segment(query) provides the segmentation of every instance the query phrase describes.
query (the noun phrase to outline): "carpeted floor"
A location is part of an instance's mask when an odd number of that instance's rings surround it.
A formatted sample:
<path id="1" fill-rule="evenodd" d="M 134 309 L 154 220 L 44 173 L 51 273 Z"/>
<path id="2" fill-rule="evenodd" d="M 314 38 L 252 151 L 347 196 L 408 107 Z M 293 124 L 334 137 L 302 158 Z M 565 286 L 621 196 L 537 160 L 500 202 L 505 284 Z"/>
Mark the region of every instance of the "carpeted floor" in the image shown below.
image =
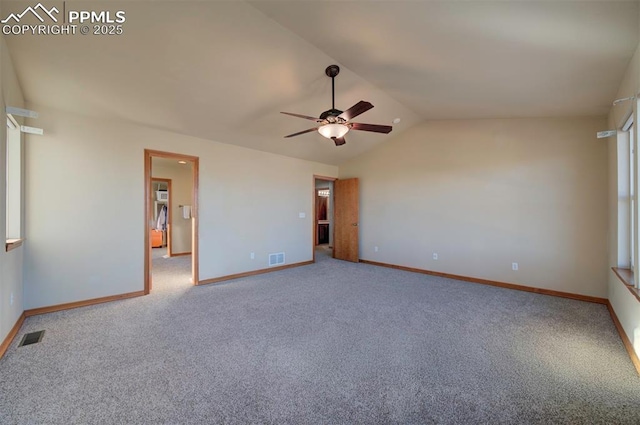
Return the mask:
<path id="1" fill-rule="evenodd" d="M 152 293 L 171 291 L 183 291 L 192 287 L 191 278 L 191 263 L 192 259 L 191 255 L 166 258 L 167 252 L 166 248 L 154 248 L 152 254 Z"/>
<path id="2" fill-rule="evenodd" d="M 546 423 L 640 423 L 640 383 L 605 306 L 376 267 L 337 261 L 319 254 L 317 264 L 232 281 L 224 284 L 195 287 L 182 283 L 173 285 L 156 282 L 150 296 L 28 318 L 0 365 L 0 424 L 156 424 L 271 423 L 275 424 L 358 423 Z M 18 348 L 17 343 L 25 332 L 46 329 L 42 343 Z"/>
<path id="3" fill-rule="evenodd" d="M 153 248 L 151 251 L 152 260 L 158 259 L 168 255 L 168 252 L 166 247 L 161 247 L 163 248 Z"/>

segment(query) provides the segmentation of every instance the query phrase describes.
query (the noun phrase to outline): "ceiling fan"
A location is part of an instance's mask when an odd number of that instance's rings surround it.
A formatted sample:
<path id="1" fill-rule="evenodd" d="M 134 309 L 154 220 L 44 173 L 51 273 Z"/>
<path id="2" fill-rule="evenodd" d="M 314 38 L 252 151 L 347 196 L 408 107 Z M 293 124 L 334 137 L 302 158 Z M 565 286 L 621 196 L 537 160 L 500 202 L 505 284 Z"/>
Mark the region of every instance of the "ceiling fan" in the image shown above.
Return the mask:
<path id="1" fill-rule="evenodd" d="M 370 103 L 362 100 L 345 111 L 342 111 L 335 108 L 335 77 L 339 74 L 340 70 L 339 66 L 335 65 L 329 65 L 325 71 L 326 75 L 332 79 L 332 109 L 322 112 L 318 118 L 304 115 L 286 112 L 280 113 L 314 121 L 319 125 L 316 127 L 285 136 L 285 138 L 292 137 L 311 132 L 317 131 L 323 136 L 333 140 L 336 146 L 340 146 L 346 143 L 344 136 L 349 130 L 357 130 L 389 134 L 392 130 L 392 126 L 358 123 L 350 122 L 350 120 L 375 107 Z"/>

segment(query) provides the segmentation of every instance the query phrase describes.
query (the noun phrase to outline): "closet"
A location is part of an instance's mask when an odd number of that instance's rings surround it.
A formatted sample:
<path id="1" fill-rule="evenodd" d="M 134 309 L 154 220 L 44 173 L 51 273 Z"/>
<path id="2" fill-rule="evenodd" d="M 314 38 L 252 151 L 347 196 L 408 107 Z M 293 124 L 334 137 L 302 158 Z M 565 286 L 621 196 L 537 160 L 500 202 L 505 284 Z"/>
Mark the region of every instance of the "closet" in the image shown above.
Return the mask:
<path id="1" fill-rule="evenodd" d="M 151 242 L 152 248 L 159 248 L 167 246 L 168 240 L 167 233 L 169 221 L 169 185 L 167 181 L 152 180 L 153 219 L 153 222 L 151 232 Z"/>
<path id="2" fill-rule="evenodd" d="M 330 244 L 330 190 L 327 186 L 326 188 L 316 188 L 316 224 L 317 228 L 315 245 Z"/>

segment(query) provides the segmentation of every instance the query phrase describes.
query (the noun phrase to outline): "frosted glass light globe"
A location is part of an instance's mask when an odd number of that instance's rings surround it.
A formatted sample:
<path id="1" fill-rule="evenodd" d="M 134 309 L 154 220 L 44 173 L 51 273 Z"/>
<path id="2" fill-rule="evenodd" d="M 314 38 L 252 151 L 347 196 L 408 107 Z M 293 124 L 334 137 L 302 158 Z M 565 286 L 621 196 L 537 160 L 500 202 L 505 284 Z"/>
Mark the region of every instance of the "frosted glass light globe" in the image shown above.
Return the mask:
<path id="1" fill-rule="evenodd" d="M 334 138 L 341 138 L 349 131 L 349 127 L 342 124 L 332 123 L 330 124 L 326 124 L 318 128 L 318 132 L 323 136 L 330 139 Z"/>

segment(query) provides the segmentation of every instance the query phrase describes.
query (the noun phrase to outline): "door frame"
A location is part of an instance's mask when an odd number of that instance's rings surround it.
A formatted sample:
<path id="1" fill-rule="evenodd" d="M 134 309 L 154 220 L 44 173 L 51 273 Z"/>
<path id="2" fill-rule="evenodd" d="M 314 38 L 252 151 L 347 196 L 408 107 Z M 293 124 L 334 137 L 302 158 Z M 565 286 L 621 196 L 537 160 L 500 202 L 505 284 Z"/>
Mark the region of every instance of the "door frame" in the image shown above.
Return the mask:
<path id="1" fill-rule="evenodd" d="M 192 210 L 192 283 L 194 286 L 199 284 L 199 247 L 198 239 L 199 229 L 199 216 L 198 207 L 199 199 L 198 195 L 199 191 L 199 157 L 176 153 L 145 149 L 144 152 L 144 200 L 145 204 L 144 223 L 144 294 L 150 294 L 152 284 L 151 277 L 151 251 L 150 224 L 153 216 L 152 211 L 151 198 L 152 182 L 152 158 L 155 157 L 187 161 L 192 163 L 192 197 L 193 201 Z"/>
<path id="2" fill-rule="evenodd" d="M 172 179 L 152 177 L 151 178 L 151 182 L 163 182 L 167 184 L 168 195 L 167 208 L 168 212 L 167 231 L 167 254 L 170 258 L 172 256 L 171 247 L 171 238 L 173 214 L 171 214 L 172 200 Z M 151 198 L 149 201 L 151 205 L 152 202 L 153 194 L 153 187 L 150 194 Z"/>
<path id="3" fill-rule="evenodd" d="M 330 182 L 334 182 L 338 179 L 334 177 L 323 176 L 314 174 L 312 182 L 312 210 L 313 214 L 312 225 L 312 260 L 315 264 L 316 259 L 315 256 L 315 252 L 317 233 L 317 223 L 316 198 L 317 194 L 316 187 L 316 180 L 322 180 Z M 335 224 L 331 227 L 330 232 L 333 234 L 335 228 Z M 333 202 L 331 202 L 331 209 L 333 215 Z M 330 195 L 333 196 L 333 190 Z M 331 239 L 333 240 L 333 236 Z"/>

